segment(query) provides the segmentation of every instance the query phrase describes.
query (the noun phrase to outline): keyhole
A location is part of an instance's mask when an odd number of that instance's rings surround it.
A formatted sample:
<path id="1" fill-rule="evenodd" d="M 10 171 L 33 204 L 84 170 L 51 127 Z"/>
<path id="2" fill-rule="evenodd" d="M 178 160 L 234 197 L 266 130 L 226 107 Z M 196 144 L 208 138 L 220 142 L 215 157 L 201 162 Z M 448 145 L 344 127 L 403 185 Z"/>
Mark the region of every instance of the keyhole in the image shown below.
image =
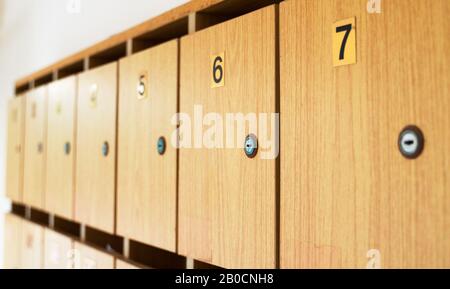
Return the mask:
<path id="1" fill-rule="evenodd" d="M 255 135 L 251 134 L 247 136 L 245 140 L 245 144 L 244 151 L 247 157 L 249 158 L 253 158 L 256 156 L 258 148 L 258 143 L 257 138 Z"/>
<path id="2" fill-rule="evenodd" d="M 166 142 L 164 137 L 160 137 L 157 142 L 157 151 L 159 155 L 164 155 L 164 154 L 166 150 Z"/>
<path id="3" fill-rule="evenodd" d="M 414 126 L 409 126 L 404 128 L 400 134 L 398 142 L 400 151 L 402 155 L 406 158 L 410 159 L 414 159 L 418 157 L 422 153 L 424 145 L 424 139 L 423 135 L 421 131 L 418 127 Z"/>

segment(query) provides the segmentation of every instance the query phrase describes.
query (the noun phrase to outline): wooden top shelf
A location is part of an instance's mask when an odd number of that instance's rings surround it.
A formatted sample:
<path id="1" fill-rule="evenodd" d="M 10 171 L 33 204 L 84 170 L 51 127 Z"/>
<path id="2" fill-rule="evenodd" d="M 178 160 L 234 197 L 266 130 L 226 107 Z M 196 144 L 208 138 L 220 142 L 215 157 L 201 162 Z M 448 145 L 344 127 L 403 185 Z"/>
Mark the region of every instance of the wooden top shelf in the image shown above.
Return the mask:
<path id="1" fill-rule="evenodd" d="M 244 14 L 271 4 L 281 2 L 273 0 L 192 0 L 187 3 L 122 32 L 63 59 L 53 64 L 16 81 L 15 88 L 17 93 L 30 89 L 30 83 L 43 79 L 47 79 L 56 72 L 63 70 L 78 63 L 83 62 L 93 56 L 121 45 L 125 44 L 129 41 L 165 27 L 183 19 L 186 24 L 186 35 L 188 30 L 188 18 L 190 22 L 193 15 L 201 14 L 215 15 L 224 19 L 235 17 Z"/>

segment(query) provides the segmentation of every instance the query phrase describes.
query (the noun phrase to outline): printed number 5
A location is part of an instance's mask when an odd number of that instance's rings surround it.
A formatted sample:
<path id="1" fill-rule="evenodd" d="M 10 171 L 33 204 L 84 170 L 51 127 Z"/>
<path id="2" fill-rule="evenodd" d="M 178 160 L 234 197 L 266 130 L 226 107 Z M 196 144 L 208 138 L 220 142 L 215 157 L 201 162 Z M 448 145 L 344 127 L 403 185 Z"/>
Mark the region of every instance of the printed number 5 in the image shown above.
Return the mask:
<path id="1" fill-rule="evenodd" d="M 224 86 L 225 66 L 225 60 L 224 53 L 222 53 L 218 55 L 214 55 L 211 57 L 212 61 L 212 78 L 211 87 L 214 88 Z"/>

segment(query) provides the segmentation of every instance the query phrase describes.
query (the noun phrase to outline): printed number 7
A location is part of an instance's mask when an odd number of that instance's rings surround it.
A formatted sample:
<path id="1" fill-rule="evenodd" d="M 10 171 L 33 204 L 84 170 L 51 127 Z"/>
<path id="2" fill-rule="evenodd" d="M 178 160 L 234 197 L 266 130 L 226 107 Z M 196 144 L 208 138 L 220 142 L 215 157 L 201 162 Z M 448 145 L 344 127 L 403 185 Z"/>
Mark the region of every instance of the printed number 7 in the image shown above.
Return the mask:
<path id="1" fill-rule="evenodd" d="M 347 25 L 336 27 L 336 33 L 346 32 L 342 42 L 340 51 L 339 60 L 343 60 L 344 58 L 345 53 L 345 49 L 347 42 L 349 36 L 352 29 L 352 24 L 347 24 Z"/>

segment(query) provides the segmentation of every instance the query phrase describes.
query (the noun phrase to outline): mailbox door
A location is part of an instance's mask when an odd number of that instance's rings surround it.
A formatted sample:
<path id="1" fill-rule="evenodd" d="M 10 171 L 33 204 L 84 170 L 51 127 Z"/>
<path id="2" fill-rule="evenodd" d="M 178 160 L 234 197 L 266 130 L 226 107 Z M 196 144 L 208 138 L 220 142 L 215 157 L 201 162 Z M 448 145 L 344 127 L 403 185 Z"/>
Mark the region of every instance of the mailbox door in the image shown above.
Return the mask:
<path id="1" fill-rule="evenodd" d="M 27 221 L 24 221 L 22 226 L 21 251 L 21 269 L 42 269 L 43 265 L 43 260 L 44 230 L 41 226 L 31 223 Z"/>
<path id="2" fill-rule="evenodd" d="M 70 238 L 58 233 L 48 229 L 44 229 L 44 269 L 71 269 L 73 261 L 69 258 L 73 258 L 73 243 Z"/>
<path id="3" fill-rule="evenodd" d="M 75 269 L 114 269 L 114 257 L 108 254 L 82 244 L 75 241 L 74 249 L 75 247 L 75 252 L 74 250 L 76 260 L 75 263 Z"/>
<path id="4" fill-rule="evenodd" d="M 22 202 L 23 174 L 23 153 L 24 131 L 24 120 L 25 100 L 25 96 L 19 96 L 9 101 L 8 106 L 8 129 L 7 152 L 7 164 L 6 193 L 7 197 L 16 202 Z"/>
<path id="5" fill-rule="evenodd" d="M 77 142 L 76 181 L 76 220 L 80 222 L 107 232 L 114 234 L 115 202 L 115 174 L 116 152 L 116 127 L 117 105 L 117 63 L 114 63 L 80 74 L 78 78 L 78 95 Z"/>
<path id="6" fill-rule="evenodd" d="M 21 269 L 21 249 L 22 227 L 22 219 L 14 215 L 10 214 L 5 214 L 4 245 L 4 269 Z"/>
<path id="7" fill-rule="evenodd" d="M 120 61 L 120 71 L 118 165 L 118 209 L 117 226 L 119 234 L 175 253 L 176 249 L 177 156 L 177 152 L 175 147 L 171 145 L 171 136 L 177 127 L 171 123 L 171 118 L 177 113 L 178 71 L 178 39 L 125 58 Z M 161 156 L 158 151 L 158 142 L 160 138 L 164 138 L 166 143 L 165 151 Z"/>
<path id="8" fill-rule="evenodd" d="M 450 267 L 450 244 L 449 183 L 446 174 L 450 165 L 449 145 L 450 140 L 449 87 L 448 83 L 449 65 L 448 46 L 450 2 L 445 0 L 405 1 L 382 1 L 382 13 L 368 13 L 367 1 L 339 0 L 307 0 L 303 1 L 287 1 L 281 4 L 281 175 L 281 243 L 280 262 L 282 268 L 342 267 L 383 268 Z M 335 67 L 333 63 L 333 42 L 336 22 L 356 18 L 356 64 Z M 423 133 L 426 142 L 423 152 L 417 159 L 406 159 L 399 151 L 398 140 L 401 130 L 408 125 L 416 125 Z"/>
<path id="9" fill-rule="evenodd" d="M 68 78 L 49 84 L 48 114 L 47 139 L 46 189 L 46 199 L 45 197 L 46 210 L 67 219 L 73 219 L 74 203 L 74 164 L 76 147 L 75 138 L 76 96 L 77 82 L 76 75 Z"/>
<path id="10" fill-rule="evenodd" d="M 33 207 L 44 210 L 44 196 L 45 189 L 44 185 L 45 179 L 45 157 L 47 118 L 47 86 L 42 87 L 27 93 L 27 97 L 25 113 L 25 131 L 24 172 L 24 180 L 23 199 L 24 203 Z"/>
<path id="11" fill-rule="evenodd" d="M 179 209 L 179 253 L 208 263 L 227 268 L 274 268 L 276 264 L 276 212 L 276 162 L 273 156 L 263 160 L 264 149 L 260 148 L 255 158 L 247 158 L 243 148 L 247 134 L 253 133 L 262 142 L 265 131 L 244 127 L 244 134 L 237 135 L 238 127 L 234 121 L 230 131 L 220 131 L 220 117 L 226 123 L 226 113 L 232 113 L 231 117 L 254 115 L 258 119 L 260 115 L 267 116 L 269 121 L 276 111 L 276 34 L 275 30 L 276 6 L 271 6 L 182 38 L 181 43 L 180 112 L 189 116 L 194 133 L 188 141 L 191 130 L 184 125 L 189 121 L 181 118 L 180 136 Z M 207 120 L 207 113 L 216 113 L 211 118 L 216 120 L 216 138 L 205 132 L 215 123 Z M 203 121 L 210 124 L 203 128 Z"/>

